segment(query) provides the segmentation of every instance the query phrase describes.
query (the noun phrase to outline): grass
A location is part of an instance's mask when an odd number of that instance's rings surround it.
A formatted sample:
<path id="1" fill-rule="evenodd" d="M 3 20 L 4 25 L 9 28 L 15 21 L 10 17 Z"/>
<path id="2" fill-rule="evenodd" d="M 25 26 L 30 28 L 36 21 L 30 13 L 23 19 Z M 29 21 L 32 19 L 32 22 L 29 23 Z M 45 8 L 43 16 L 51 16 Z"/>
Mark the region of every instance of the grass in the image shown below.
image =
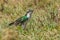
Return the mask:
<path id="1" fill-rule="evenodd" d="M 4 0 L 6 1 L 2 0 L 0 2 L 0 40 L 60 40 L 60 15 L 59 17 L 60 13 L 59 10 L 60 6 L 59 8 L 60 4 L 60 1 L 58 0 L 28 0 L 30 1 L 26 0 L 25 1 L 23 0 L 6 0 L 8 1 Z M 31 18 L 29 22 L 27 23 L 26 28 L 24 31 L 21 26 L 18 25 L 17 27 L 13 25 L 14 26 L 8 26 L 8 24 L 12 22 L 18 18 L 26 14 L 26 10 L 29 9 L 34 9 L 34 11 Z"/>

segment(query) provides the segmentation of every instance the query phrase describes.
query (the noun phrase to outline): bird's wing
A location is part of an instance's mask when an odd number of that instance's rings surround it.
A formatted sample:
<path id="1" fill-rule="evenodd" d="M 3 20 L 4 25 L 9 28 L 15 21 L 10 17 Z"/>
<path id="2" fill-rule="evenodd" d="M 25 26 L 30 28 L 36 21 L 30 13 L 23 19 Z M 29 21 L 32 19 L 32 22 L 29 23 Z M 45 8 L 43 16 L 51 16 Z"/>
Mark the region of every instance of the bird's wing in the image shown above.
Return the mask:
<path id="1" fill-rule="evenodd" d="M 19 18 L 15 21 L 15 25 L 17 25 L 21 23 L 24 23 L 28 18 L 25 16 Z"/>
<path id="2" fill-rule="evenodd" d="M 21 21 L 22 23 L 26 21 L 27 20 L 28 20 L 27 16 L 23 16 L 21 19 Z"/>

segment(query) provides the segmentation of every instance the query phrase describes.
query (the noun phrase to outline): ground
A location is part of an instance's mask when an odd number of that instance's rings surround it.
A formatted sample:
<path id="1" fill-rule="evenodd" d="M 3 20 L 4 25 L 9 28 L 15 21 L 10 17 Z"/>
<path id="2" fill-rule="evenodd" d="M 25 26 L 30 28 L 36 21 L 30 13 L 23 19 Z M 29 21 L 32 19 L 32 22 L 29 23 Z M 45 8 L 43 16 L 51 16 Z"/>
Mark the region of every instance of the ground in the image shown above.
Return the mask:
<path id="1" fill-rule="evenodd" d="M 0 0 L 0 40 L 60 40 L 60 0 Z M 14 21 L 20 17 L 26 14 L 26 11 L 29 9 L 33 9 L 34 11 L 31 18 L 28 23 L 27 22 L 26 28 L 24 31 L 21 26 L 17 25 L 19 26 L 13 26 L 15 25 L 9 26 L 8 25 L 8 24 Z"/>

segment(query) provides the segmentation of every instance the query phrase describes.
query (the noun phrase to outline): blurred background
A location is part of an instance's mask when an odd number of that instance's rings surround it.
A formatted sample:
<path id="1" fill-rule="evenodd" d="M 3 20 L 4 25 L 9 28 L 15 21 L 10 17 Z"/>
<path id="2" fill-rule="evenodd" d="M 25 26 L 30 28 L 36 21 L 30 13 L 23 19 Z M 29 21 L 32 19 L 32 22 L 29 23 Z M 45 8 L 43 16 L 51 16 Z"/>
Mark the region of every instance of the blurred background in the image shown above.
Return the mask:
<path id="1" fill-rule="evenodd" d="M 60 40 L 60 0 L 0 0 L 0 40 Z M 10 29 L 8 25 L 7 27 L 7 25 L 15 20 L 20 17 L 26 14 L 27 9 L 33 9 L 34 11 L 30 20 L 27 24 L 26 26 L 26 30 L 24 30 L 20 27 L 22 26 L 20 26 L 14 27 L 16 26 L 11 26 L 11 27 Z"/>

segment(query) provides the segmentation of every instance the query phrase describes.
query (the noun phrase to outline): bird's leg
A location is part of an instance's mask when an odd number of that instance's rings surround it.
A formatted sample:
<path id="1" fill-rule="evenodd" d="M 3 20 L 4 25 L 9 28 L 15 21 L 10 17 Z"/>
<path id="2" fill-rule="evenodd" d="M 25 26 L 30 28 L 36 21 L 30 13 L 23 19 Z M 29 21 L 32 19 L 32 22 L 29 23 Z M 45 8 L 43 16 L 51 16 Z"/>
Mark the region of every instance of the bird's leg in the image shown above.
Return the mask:
<path id="1" fill-rule="evenodd" d="M 26 27 L 26 25 L 24 24 L 22 24 L 22 28 L 25 29 Z"/>
<path id="2" fill-rule="evenodd" d="M 28 23 L 24 23 L 21 25 L 23 29 L 26 29 L 26 24 Z"/>

